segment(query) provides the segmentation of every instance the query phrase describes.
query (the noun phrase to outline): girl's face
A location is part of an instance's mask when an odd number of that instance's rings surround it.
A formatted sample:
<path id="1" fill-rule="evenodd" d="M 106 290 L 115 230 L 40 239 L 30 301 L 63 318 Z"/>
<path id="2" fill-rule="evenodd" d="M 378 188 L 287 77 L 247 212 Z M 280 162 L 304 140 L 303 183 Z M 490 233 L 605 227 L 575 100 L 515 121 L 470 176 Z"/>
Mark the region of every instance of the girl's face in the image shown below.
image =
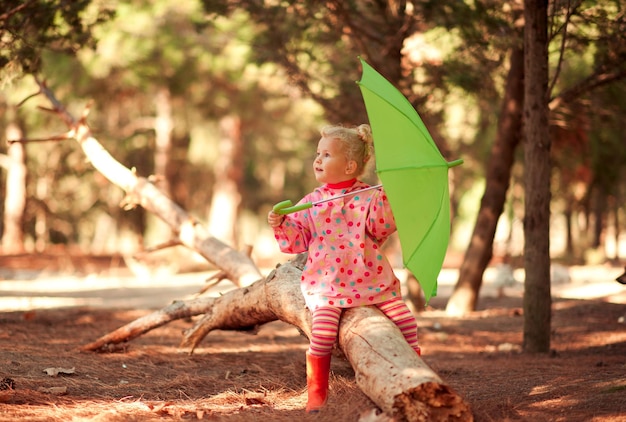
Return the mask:
<path id="1" fill-rule="evenodd" d="M 315 159 L 313 163 L 313 168 L 316 179 L 319 183 L 329 183 L 334 184 L 353 179 L 356 168 L 356 162 L 352 160 L 348 160 L 339 141 L 334 138 L 330 138 L 322 137 L 319 142 Z"/>

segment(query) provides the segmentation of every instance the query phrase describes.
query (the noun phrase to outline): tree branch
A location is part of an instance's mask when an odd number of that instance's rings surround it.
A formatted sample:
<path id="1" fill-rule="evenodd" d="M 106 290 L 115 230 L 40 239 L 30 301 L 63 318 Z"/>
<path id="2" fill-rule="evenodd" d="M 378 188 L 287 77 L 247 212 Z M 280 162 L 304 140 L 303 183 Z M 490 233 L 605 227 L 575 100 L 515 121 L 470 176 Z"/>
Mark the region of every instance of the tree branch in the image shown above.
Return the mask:
<path id="1" fill-rule="evenodd" d="M 169 198 L 146 178 L 137 176 L 133 170 L 129 169 L 117 161 L 91 134 L 90 128 L 86 123 L 86 118 L 89 112 L 89 104 L 85 109 L 79 119 L 74 118 L 58 100 L 45 84 L 36 79 L 42 93 L 50 102 L 53 106 L 52 110 L 60 116 L 70 129 L 68 136 L 76 139 L 85 154 L 93 166 L 112 183 L 121 188 L 138 204 L 164 221 L 178 237 L 181 244 L 197 252 L 210 262 L 225 272 L 233 283 L 239 287 L 248 285 L 262 278 L 260 271 L 249 257 L 231 248 L 219 240 L 211 236 L 203 226 Z"/>
<path id="2" fill-rule="evenodd" d="M 600 70 L 598 70 L 581 81 L 577 84 L 550 99 L 549 106 L 550 110 L 555 110 L 563 104 L 569 103 L 579 98 L 585 94 L 598 88 L 620 80 L 626 78 L 626 69 L 619 69 L 612 73 L 606 73 Z"/>
<path id="3" fill-rule="evenodd" d="M 567 0 L 567 11 L 564 24 L 562 26 L 559 31 L 560 33 L 562 30 L 562 40 L 561 40 L 559 57 L 555 72 L 551 82 L 550 83 L 547 91 L 549 96 L 551 92 L 552 92 L 560 74 L 562 66 L 567 38 L 568 32 L 568 26 L 575 9 L 571 7 L 571 0 Z"/>

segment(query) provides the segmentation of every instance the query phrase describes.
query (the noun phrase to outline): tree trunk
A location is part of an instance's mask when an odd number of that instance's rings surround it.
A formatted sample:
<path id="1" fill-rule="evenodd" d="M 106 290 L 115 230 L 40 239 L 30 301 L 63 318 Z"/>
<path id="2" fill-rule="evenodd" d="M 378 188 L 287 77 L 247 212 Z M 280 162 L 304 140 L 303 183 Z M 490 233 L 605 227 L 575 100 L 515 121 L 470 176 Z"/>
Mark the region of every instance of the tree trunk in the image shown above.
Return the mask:
<path id="1" fill-rule="evenodd" d="M 155 96 L 154 103 L 156 114 L 154 121 L 155 141 L 154 164 L 154 174 L 155 178 L 154 183 L 162 192 L 170 198 L 174 198 L 171 191 L 171 184 L 167 172 L 168 163 L 171 158 L 172 150 L 172 142 L 173 122 L 170 90 L 165 87 L 160 88 Z M 164 237 L 167 238 L 172 235 L 170 228 L 161 220 L 148 216 L 147 233 L 143 233 L 148 238 L 148 242 L 155 241 Z"/>
<path id="2" fill-rule="evenodd" d="M 243 181 L 243 140 L 241 136 L 241 119 L 237 116 L 226 116 L 221 119 L 219 125 L 219 157 L 215 164 L 214 171 L 215 179 L 209 217 L 209 231 L 212 235 L 230 245 L 237 245 L 235 228 L 241 202 L 240 186 Z"/>
<path id="3" fill-rule="evenodd" d="M 551 310 L 549 232 L 550 212 L 550 144 L 548 120 L 548 68 L 547 1 L 538 1 L 524 0 L 525 31 L 525 104 L 524 109 L 526 142 L 524 174 L 525 186 L 524 248 L 525 286 L 523 303 L 524 313 L 524 350 L 528 352 L 548 352 L 550 348 L 550 332 Z"/>
<path id="4" fill-rule="evenodd" d="M 375 307 L 360 307 L 346 310 L 341 319 L 338 341 L 339 347 L 354 368 L 357 386 L 384 411 L 400 420 L 421 421 L 472 421 L 473 417 L 468 404 L 433 372 L 406 342 L 397 327 Z M 232 290 L 219 297 L 198 299 L 185 302 L 176 302 L 168 307 L 134 321 L 81 348 L 85 351 L 106 351 L 114 349 L 114 345 L 127 341 L 173 320 L 200 314 L 206 315 L 185 332 L 181 346 L 193 350 L 207 334 L 214 330 L 236 330 L 253 331 L 260 325 L 276 320 L 280 320 L 296 326 L 309 338 L 311 330 L 310 313 L 307 309 L 301 293 L 299 282 L 306 255 L 302 254 L 295 259 L 279 267 L 264 280 L 259 281 L 248 287 Z"/>
<path id="5" fill-rule="evenodd" d="M 422 288 L 415 276 L 411 273 L 409 273 L 406 280 L 406 287 L 407 289 L 406 300 L 412 312 L 416 313 L 420 313 L 425 309 L 426 303 Z"/>
<path id="6" fill-rule="evenodd" d="M 570 195 L 565 205 L 564 216 L 566 224 L 566 252 L 567 256 L 571 259 L 575 259 L 575 254 L 573 236 L 573 220 L 575 213 L 574 209 L 575 199 Z"/>
<path id="7" fill-rule="evenodd" d="M 25 160 L 24 146 L 19 143 L 12 143 L 8 148 L 5 163 L 1 166 L 6 168 L 7 173 L 4 206 L 4 211 L 3 230 L 1 242 L 2 250 L 3 254 L 12 254 L 24 252 L 24 236 L 22 224 L 26 205 L 26 182 L 27 170 Z M 10 123 L 6 129 L 6 139 L 22 139 L 22 131 L 16 123 Z"/>
<path id="8" fill-rule="evenodd" d="M 620 220 L 619 216 L 621 200 L 620 199 L 620 192 L 617 188 L 615 195 L 613 199 L 612 208 L 613 214 L 614 236 L 615 250 L 613 258 L 613 262 L 618 263 L 620 262 Z"/>
<path id="9" fill-rule="evenodd" d="M 481 203 L 477 219 L 471 239 L 459 272 L 459 278 L 446 307 L 446 312 L 450 315 L 462 315 L 468 312 L 475 310 L 484 272 L 492 257 L 493 240 L 495 235 L 498 220 L 503 211 L 510 182 L 511 170 L 514 160 L 514 153 L 520 139 L 522 123 L 522 112 L 524 93 L 524 69 L 523 65 L 524 53 L 523 48 L 514 48 L 511 53 L 510 62 L 510 67 L 495 140 L 491 150 L 491 158 L 488 163 L 485 191 Z"/>
<path id="10" fill-rule="evenodd" d="M 183 208 L 187 208 L 190 199 L 189 194 L 190 190 L 189 185 L 189 162 L 187 158 L 191 139 L 189 133 L 185 133 L 172 138 L 172 145 L 173 149 L 168 160 L 166 170 L 166 178 L 170 185 L 170 189 L 171 199 Z"/>
<path id="11" fill-rule="evenodd" d="M 156 185 L 160 187 L 167 195 L 171 196 L 169 180 L 167 178 L 167 168 L 172 149 L 172 139 L 173 123 L 170 93 L 167 88 L 161 88 L 158 92 L 155 98 L 155 107 L 156 111 L 155 126 L 155 154 L 154 173 L 158 180 Z"/>
<path id="12" fill-rule="evenodd" d="M 592 198 L 594 223 L 593 225 L 592 242 L 591 246 L 595 249 L 603 249 L 604 245 L 605 223 L 607 212 L 607 200 L 608 196 L 605 188 L 601 183 L 597 183 L 594 190 L 595 192 Z"/>
<path id="13" fill-rule="evenodd" d="M 339 345 L 354 369 L 356 381 L 360 389 L 386 413 L 394 416 L 395 420 L 418 421 L 474 421 L 469 405 L 452 389 L 441 380 L 414 351 L 404 339 L 398 328 L 376 308 L 370 307 L 348 309 L 342 316 L 339 335 Z"/>

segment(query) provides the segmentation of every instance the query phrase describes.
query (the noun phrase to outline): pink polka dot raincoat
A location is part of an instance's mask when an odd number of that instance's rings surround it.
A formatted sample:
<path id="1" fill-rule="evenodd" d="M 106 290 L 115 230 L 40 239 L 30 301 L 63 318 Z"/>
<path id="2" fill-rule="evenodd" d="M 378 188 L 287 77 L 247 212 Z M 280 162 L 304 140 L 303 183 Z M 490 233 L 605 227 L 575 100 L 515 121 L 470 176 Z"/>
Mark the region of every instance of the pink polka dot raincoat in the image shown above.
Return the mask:
<path id="1" fill-rule="evenodd" d="M 381 303 L 400 296 L 400 284 L 381 248 L 382 243 L 397 229 L 387 197 L 382 189 L 372 189 L 314 206 L 308 209 L 287 215 L 281 225 L 273 229 L 281 251 L 294 254 L 308 251 L 308 259 L 301 278 L 301 287 L 307 307 L 312 311 L 321 306 L 331 306 L 346 308 Z M 331 184 L 323 185 L 304 197 L 299 203 L 315 202 L 370 186 L 360 181 L 352 180 L 335 185 Z"/>

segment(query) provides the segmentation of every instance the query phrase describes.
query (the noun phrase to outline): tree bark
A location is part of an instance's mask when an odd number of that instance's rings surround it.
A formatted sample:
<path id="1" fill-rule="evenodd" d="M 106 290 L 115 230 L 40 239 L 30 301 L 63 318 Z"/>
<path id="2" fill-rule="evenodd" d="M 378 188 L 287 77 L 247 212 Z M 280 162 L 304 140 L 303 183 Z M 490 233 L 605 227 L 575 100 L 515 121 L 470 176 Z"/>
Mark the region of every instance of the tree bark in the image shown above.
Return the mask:
<path id="1" fill-rule="evenodd" d="M 523 347 L 526 352 L 548 352 L 550 348 L 550 328 L 551 314 L 549 226 L 550 220 L 550 143 L 548 117 L 548 60 L 547 1 L 538 1 L 524 0 L 525 32 L 525 98 L 524 113 L 526 142 L 524 150 L 525 154 L 524 177 L 525 185 L 524 250 L 525 284 L 523 303 L 524 313 L 524 334 Z"/>
<path id="2" fill-rule="evenodd" d="M 154 99 L 155 113 L 154 125 L 155 137 L 154 166 L 154 174 L 155 178 L 154 183 L 164 194 L 170 198 L 174 198 L 172 191 L 172 186 L 168 178 L 167 167 L 172 155 L 172 144 L 173 122 L 171 98 L 170 90 L 166 87 L 161 87 L 157 92 Z M 160 220 L 148 218 L 148 224 L 149 228 L 147 231 L 153 235 L 148 238 L 161 237 L 170 237 L 172 233 L 166 223 Z"/>
<path id="3" fill-rule="evenodd" d="M 219 157 L 214 166 L 214 172 L 215 180 L 209 214 L 209 231 L 215 236 L 230 245 L 237 245 L 236 220 L 239 213 L 242 198 L 240 193 L 243 180 L 243 139 L 241 135 L 241 120 L 239 116 L 224 116 L 219 123 L 219 136 L 218 145 Z"/>
<path id="4" fill-rule="evenodd" d="M 26 184 L 27 170 L 25 160 L 24 145 L 17 143 L 9 145 L 7 152 L 6 160 L 2 160 L 0 167 L 5 167 L 7 172 L 4 206 L 4 228 L 1 241 L 2 252 L 5 254 L 12 254 L 24 252 L 24 234 L 22 225 L 26 203 Z M 10 123 L 6 129 L 6 139 L 18 139 L 22 138 L 22 131 L 16 123 Z"/>
<path id="5" fill-rule="evenodd" d="M 422 421 L 472 421 L 473 417 L 468 404 L 431 369 L 413 350 L 406 342 L 397 327 L 375 307 L 360 307 L 346 310 L 341 318 L 338 342 L 339 347 L 354 369 L 357 384 L 364 393 L 385 412 L 399 420 Z M 200 314 L 205 314 L 193 327 L 185 332 L 181 345 L 193 351 L 203 338 L 213 330 L 237 330 L 254 331 L 258 326 L 278 319 L 295 326 L 309 338 L 311 330 L 310 312 L 306 308 L 300 289 L 299 282 L 306 255 L 302 254 L 295 259 L 279 267 L 264 280 L 259 281 L 248 287 L 232 290 L 219 297 L 198 299 L 185 302 L 175 302 L 168 307 L 136 320 L 97 340 L 82 347 L 83 351 L 105 351 L 173 320 Z"/>
<path id="6" fill-rule="evenodd" d="M 507 193 L 510 183 L 511 170 L 514 160 L 514 154 L 521 136 L 522 120 L 522 112 L 524 96 L 524 68 L 523 64 L 524 54 L 523 48 L 514 48 L 511 53 L 509 73 L 507 79 L 506 87 L 499 119 L 497 135 L 491 150 L 491 158 L 488 165 L 485 190 L 469 245 L 459 272 L 459 277 L 452 294 L 447 303 L 446 312 L 450 315 L 462 315 L 475 310 L 484 272 L 492 257 L 493 249 L 493 242 L 499 218 L 503 211 Z"/>
<path id="7" fill-rule="evenodd" d="M 345 312 L 341 320 L 339 336 L 339 345 L 354 369 L 357 384 L 362 391 L 384 411 L 398 420 L 417 421 L 472 421 L 473 417 L 469 405 L 452 389 L 443 382 L 412 349 L 404 339 L 398 328 L 376 308 L 372 307 L 351 308 Z"/>
<path id="8" fill-rule="evenodd" d="M 170 90 L 165 87 L 160 88 L 155 97 L 155 103 L 156 115 L 154 123 L 155 135 L 154 173 L 159 179 L 156 185 L 160 187 L 168 196 L 172 197 L 170 182 L 167 177 L 167 169 L 172 151 L 172 143 L 173 121 L 171 99 Z"/>

